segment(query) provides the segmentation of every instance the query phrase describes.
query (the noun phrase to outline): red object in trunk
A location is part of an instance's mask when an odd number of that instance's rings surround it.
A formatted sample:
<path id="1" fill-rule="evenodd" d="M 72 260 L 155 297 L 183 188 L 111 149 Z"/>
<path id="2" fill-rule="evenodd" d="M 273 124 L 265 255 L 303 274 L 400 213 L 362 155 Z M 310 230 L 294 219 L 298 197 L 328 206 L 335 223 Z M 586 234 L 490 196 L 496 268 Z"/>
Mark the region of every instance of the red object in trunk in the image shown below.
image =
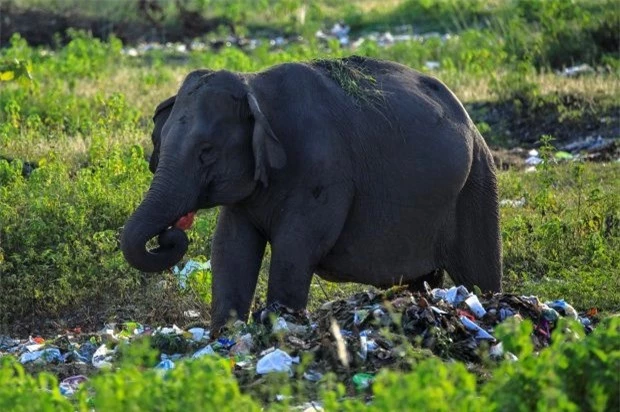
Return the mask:
<path id="1" fill-rule="evenodd" d="M 175 223 L 175 227 L 176 227 L 182 230 L 188 230 L 192 226 L 196 212 L 189 212 L 189 213 L 183 216 Z"/>

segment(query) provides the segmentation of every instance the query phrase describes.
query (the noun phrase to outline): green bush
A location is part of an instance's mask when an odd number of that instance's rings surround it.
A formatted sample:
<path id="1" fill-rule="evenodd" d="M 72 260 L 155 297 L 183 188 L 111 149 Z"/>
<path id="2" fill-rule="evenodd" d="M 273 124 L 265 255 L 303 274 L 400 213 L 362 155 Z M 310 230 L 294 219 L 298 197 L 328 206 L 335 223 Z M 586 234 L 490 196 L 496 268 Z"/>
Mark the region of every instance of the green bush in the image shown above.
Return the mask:
<path id="1" fill-rule="evenodd" d="M 100 411 L 138 411 L 143 410 L 174 411 L 179 410 L 196 411 L 200 410 L 257 411 L 261 409 L 248 396 L 241 394 L 236 381 L 231 372 L 230 362 L 226 359 L 215 359 L 208 356 L 199 359 L 177 362 L 174 369 L 165 372 L 153 369 L 156 352 L 148 347 L 148 339 L 134 343 L 124 351 L 123 365 L 117 372 L 105 372 L 91 379 L 78 397 L 81 410 L 89 410 L 89 405 Z M 93 393 L 92 399 L 88 399 L 88 393 Z"/>
<path id="2" fill-rule="evenodd" d="M 0 383 L 0 410 L 20 412 L 32 411 L 33 410 L 50 412 L 57 411 L 71 411 L 75 410 L 69 401 L 61 395 L 56 378 L 48 374 L 44 373 L 34 377 L 26 373 L 21 365 L 13 357 L 8 356 L 4 357 L 0 357 Z"/>
<path id="3" fill-rule="evenodd" d="M 136 273 L 130 271 L 118 250 L 118 233 L 127 216 L 137 205 L 151 178 L 140 146 L 126 151 L 115 149 L 106 153 L 93 153 L 88 167 L 78 170 L 73 176 L 70 168 L 52 154 L 43 160 L 28 179 L 22 177 L 20 164 L 0 161 L 0 221 L 3 259 L 0 263 L 2 290 L 5 297 L 0 304 L 0 312 L 12 318 L 22 316 L 29 312 L 54 313 L 68 304 L 103 298 L 100 294 L 106 291 L 122 294 L 137 283 Z"/>
<path id="4" fill-rule="evenodd" d="M 494 376 L 485 387 L 483 391 L 498 410 L 575 410 L 601 411 L 616 410 L 620 407 L 620 378 L 617 372 L 620 365 L 620 318 L 614 317 L 605 320 L 589 338 L 583 339 L 583 328 L 579 323 L 561 322 L 553 335 L 552 345 L 538 354 L 533 353 L 532 344 L 528 336 L 532 329 L 531 323 L 527 322 L 520 324 L 508 322 L 496 331 L 496 335 L 503 340 L 505 349 L 520 354 L 520 361 L 512 363 L 504 363 L 494 372 Z"/>

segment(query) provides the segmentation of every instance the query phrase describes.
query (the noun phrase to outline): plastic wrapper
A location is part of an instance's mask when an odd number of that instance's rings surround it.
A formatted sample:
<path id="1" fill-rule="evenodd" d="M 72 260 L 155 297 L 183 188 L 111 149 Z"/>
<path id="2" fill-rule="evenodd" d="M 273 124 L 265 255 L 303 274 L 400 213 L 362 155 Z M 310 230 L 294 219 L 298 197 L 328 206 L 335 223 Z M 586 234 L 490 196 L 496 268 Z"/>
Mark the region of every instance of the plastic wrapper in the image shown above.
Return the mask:
<path id="1" fill-rule="evenodd" d="M 468 318 L 464 316 L 461 316 L 460 319 L 466 329 L 470 331 L 475 333 L 476 339 L 487 340 L 495 340 L 495 338 L 486 331 L 479 326 Z"/>
<path id="2" fill-rule="evenodd" d="M 372 383 L 374 380 L 374 375 L 366 373 L 356 373 L 352 378 L 353 385 L 354 385 L 357 390 L 363 390 L 369 388 Z"/>
<path id="3" fill-rule="evenodd" d="M 299 363 L 299 357 L 292 357 L 285 352 L 279 349 L 277 349 L 263 356 L 258 362 L 256 366 L 256 372 L 259 374 L 264 374 L 276 372 L 285 372 L 292 376 L 292 363 Z"/>
<path id="4" fill-rule="evenodd" d="M 192 356 L 192 358 L 198 358 L 203 356 L 212 355 L 216 355 L 216 353 L 211 346 L 212 345 L 207 345 L 207 346 L 195 352 Z"/>
<path id="5" fill-rule="evenodd" d="M 92 364 L 95 368 L 99 369 L 104 368 L 109 368 L 113 365 L 111 363 L 113 351 L 109 350 L 105 344 L 102 344 L 95 352 L 92 357 Z"/>
<path id="6" fill-rule="evenodd" d="M 170 359 L 164 359 L 154 368 L 164 370 L 170 370 L 174 368 L 175 366 L 174 362 Z"/>
<path id="7" fill-rule="evenodd" d="M 62 395 L 67 396 L 72 396 L 76 392 L 80 385 L 88 380 L 87 376 L 81 375 L 77 375 L 66 378 L 59 384 L 59 388 Z"/>
<path id="8" fill-rule="evenodd" d="M 477 296 L 476 295 L 472 295 L 465 299 L 465 302 L 470 309 L 475 315 L 477 318 L 481 318 L 485 316 L 487 312 L 486 311 L 480 302 Z"/>
<path id="9" fill-rule="evenodd" d="M 200 342 L 204 339 L 208 339 L 210 334 L 209 331 L 199 327 L 195 327 L 188 330 L 188 332 L 192 334 L 192 335 L 191 339 L 196 342 Z"/>
<path id="10" fill-rule="evenodd" d="M 550 302 L 544 303 L 549 307 L 553 309 L 558 312 L 564 316 L 569 317 L 575 320 L 578 320 L 578 313 L 571 305 L 567 303 L 563 299 L 557 300 Z"/>
<path id="11" fill-rule="evenodd" d="M 45 349 L 23 353 L 20 358 L 20 362 L 23 364 L 36 361 L 45 363 L 58 362 L 64 362 L 63 357 L 59 349 L 55 348 L 47 348 Z"/>
<path id="12" fill-rule="evenodd" d="M 231 347 L 229 354 L 233 356 L 242 356 L 249 355 L 252 350 L 254 345 L 252 335 L 248 333 L 248 334 L 243 335 L 239 338 L 238 338 L 236 343 Z"/>

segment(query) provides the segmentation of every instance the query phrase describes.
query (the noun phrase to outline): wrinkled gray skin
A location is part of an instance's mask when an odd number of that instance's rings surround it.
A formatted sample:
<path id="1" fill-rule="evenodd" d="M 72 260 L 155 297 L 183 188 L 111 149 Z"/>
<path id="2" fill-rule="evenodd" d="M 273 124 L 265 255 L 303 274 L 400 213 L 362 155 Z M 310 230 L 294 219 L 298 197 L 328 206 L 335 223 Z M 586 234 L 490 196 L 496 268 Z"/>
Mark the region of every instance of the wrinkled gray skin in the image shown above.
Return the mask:
<path id="1" fill-rule="evenodd" d="M 155 149 L 150 168 L 156 174 L 145 199 L 127 222 L 121 240 L 122 251 L 131 265 L 146 272 L 161 271 L 177 263 L 187 250 L 188 241 L 184 231 L 173 227 L 177 219 L 191 211 L 222 205 L 212 246 L 213 288 L 212 327 L 220 327 L 233 315 L 247 320 L 266 243 L 270 242 L 272 255 L 268 284 L 267 304 L 277 302 L 297 310 L 306 307 L 313 272 L 330 281 L 363 283 L 383 287 L 405 283 L 419 288 L 424 280 L 440 286 L 445 268 L 456 284 L 477 285 L 484 291 L 500 291 L 502 277 L 497 184 L 492 157 L 484 141 L 457 98 L 439 81 L 395 63 L 356 58 L 349 61 L 372 75 L 383 95 L 378 104 L 360 101 L 347 94 L 325 69 L 312 63 L 289 63 L 255 74 L 202 71 L 189 73 L 176 96 L 161 103 L 155 114 L 153 138 Z M 159 235 L 159 249 L 146 250 L 146 241 Z"/>

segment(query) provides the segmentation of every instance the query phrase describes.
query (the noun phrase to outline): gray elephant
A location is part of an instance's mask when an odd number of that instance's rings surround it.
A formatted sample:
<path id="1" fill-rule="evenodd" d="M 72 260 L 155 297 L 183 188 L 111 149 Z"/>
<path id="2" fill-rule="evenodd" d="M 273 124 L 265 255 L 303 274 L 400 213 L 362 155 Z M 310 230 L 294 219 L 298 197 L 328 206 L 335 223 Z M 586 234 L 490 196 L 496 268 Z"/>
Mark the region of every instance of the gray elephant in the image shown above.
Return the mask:
<path id="1" fill-rule="evenodd" d="M 129 264 L 145 272 L 159 272 L 177 263 L 187 251 L 188 241 L 185 231 L 197 210 L 221 206 L 212 246 L 213 289 L 212 326 L 218 329 L 233 315 L 247 319 L 267 241 L 272 247 L 266 303 L 278 303 L 293 309 L 305 308 L 313 273 L 329 281 L 362 283 L 382 287 L 405 283 L 419 288 L 425 279 L 435 286 L 442 284 L 444 268 L 457 284 L 476 285 L 485 291 L 500 291 L 502 274 L 497 181 L 490 151 L 460 102 L 442 82 L 399 64 L 359 57 L 282 64 L 258 73 L 243 74 L 226 71 L 194 71 L 186 77 L 177 95 L 159 104 L 154 117 L 152 170 L 155 176 L 146 197 L 125 225 L 120 245 Z M 145 244 L 156 235 L 160 246 L 149 251 Z"/>

